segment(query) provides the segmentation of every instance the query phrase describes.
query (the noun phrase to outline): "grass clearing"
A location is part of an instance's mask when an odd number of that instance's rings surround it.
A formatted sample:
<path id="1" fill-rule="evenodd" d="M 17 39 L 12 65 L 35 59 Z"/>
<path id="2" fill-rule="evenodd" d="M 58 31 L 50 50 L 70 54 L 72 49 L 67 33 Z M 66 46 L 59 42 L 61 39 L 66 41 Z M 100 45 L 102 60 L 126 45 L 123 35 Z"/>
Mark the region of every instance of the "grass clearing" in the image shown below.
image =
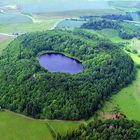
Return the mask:
<path id="1" fill-rule="evenodd" d="M 130 46 L 134 47 L 132 48 L 135 49 L 140 53 L 140 40 L 139 40 L 135 38 L 130 41 Z"/>
<path id="2" fill-rule="evenodd" d="M 112 41 L 114 42 L 118 42 L 125 41 L 119 37 L 118 31 L 117 31 L 113 29 L 104 29 L 102 30 L 97 31 L 97 32 L 106 38 L 106 37 Z"/>
<path id="3" fill-rule="evenodd" d="M 65 121 L 53 120 L 51 121 L 52 120 L 48 121 L 48 124 L 53 127 L 54 130 L 58 133 L 62 135 L 66 135 L 68 133 L 66 132 L 71 132 L 71 131 L 76 129 L 80 126 L 79 125 L 83 123 L 83 121 L 78 121 L 80 122 L 76 121 Z"/>
<path id="4" fill-rule="evenodd" d="M 3 49 L 7 48 L 5 47 L 14 39 L 12 37 L 8 37 L 6 36 L 0 35 L 0 56 L 1 54 Z"/>
<path id="5" fill-rule="evenodd" d="M 34 120 L 30 120 L 14 114 L 9 112 L 0 112 L 0 139 L 3 140 L 53 140 L 53 138 L 50 131 L 49 130 L 47 126 L 44 122 Z"/>
<path id="6" fill-rule="evenodd" d="M 139 57 L 136 55 L 132 53 L 127 53 L 132 57 L 133 61 L 137 64 L 140 64 L 140 57 Z"/>

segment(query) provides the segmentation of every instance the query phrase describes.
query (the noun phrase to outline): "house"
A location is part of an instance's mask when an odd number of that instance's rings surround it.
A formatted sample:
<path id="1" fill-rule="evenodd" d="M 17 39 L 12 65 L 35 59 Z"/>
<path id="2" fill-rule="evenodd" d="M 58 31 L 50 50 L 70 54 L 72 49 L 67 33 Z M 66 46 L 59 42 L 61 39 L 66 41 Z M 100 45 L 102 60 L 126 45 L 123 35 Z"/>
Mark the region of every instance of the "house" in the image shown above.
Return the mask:
<path id="1" fill-rule="evenodd" d="M 112 114 L 112 119 L 119 119 L 126 118 L 126 116 L 124 114 L 120 113 L 114 113 L 116 114 Z"/>

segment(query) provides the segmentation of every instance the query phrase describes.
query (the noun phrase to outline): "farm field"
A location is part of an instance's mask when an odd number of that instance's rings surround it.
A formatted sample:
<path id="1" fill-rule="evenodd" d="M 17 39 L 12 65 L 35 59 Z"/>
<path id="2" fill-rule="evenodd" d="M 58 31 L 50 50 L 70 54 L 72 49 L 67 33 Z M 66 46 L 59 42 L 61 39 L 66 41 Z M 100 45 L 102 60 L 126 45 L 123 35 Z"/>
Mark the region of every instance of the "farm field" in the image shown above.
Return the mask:
<path id="1" fill-rule="evenodd" d="M 1 54 L 3 49 L 7 47 L 6 46 L 14 39 L 12 37 L 8 37 L 6 36 L 0 35 L 0 56 Z"/>
<path id="2" fill-rule="evenodd" d="M 22 14 L 18 13 L 0 13 L 0 24 L 7 24 L 22 23 L 32 23 L 32 20 L 28 17 Z"/>
<path id="3" fill-rule="evenodd" d="M 126 40 L 121 39 L 119 36 L 117 31 L 112 29 L 104 29 L 100 31 L 97 31 L 99 34 L 106 38 L 106 37 L 112 41 L 116 43 L 119 42 L 123 42 Z"/>
<path id="4" fill-rule="evenodd" d="M 79 126 L 80 122 L 74 122 L 56 121 L 34 120 L 27 117 L 10 112 L 2 112 L 1 110 L 0 115 L 0 135 L 0 139 L 3 140 L 27 140 L 25 139 L 32 140 L 54 140 L 54 138 L 50 130 L 50 128 L 54 130 L 57 133 L 61 133 L 59 134 L 64 135 L 68 132 L 75 129 Z"/>
<path id="5" fill-rule="evenodd" d="M 0 24 L 0 32 L 5 33 L 21 32 L 25 33 L 26 32 L 30 32 L 41 31 L 49 29 L 52 27 L 53 27 L 53 26 L 56 22 L 60 20 L 61 19 L 51 19 L 53 20 L 49 20 L 38 23 L 30 23 L 14 24 L 9 24 L 11 25 L 7 24 Z"/>
<path id="6" fill-rule="evenodd" d="M 126 115 L 128 119 L 133 120 L 135 120 L 140 121 L 140 99 L 140 92 L 139 88 L 140 84 L 140 70 L 138 70 L 137 77 L 137 78 L 132 84 L 127 87 L 124 88 L 110 99 L 110 100 L 106 102 L 101 110 L 96 114 L 99 118 L 103 119 L 107 119 L 111 118 L 112 114 L 117 111 L 119 111 Z"/>
<path id="7" fill-rule="evenodd" d="M 40 121 L 36 121 L 24 118 L 20 116 L 16 115 L 12 113 L 6 112 L 0 112 L 0 131 L 0 139 L 3 140 L 26 140 L 24 139 L 33 140 L 44 140 L 48 139 L 53 140 L 53 138 L 51 132 L 50 133 L 49 129 L 45 123 Z"/>

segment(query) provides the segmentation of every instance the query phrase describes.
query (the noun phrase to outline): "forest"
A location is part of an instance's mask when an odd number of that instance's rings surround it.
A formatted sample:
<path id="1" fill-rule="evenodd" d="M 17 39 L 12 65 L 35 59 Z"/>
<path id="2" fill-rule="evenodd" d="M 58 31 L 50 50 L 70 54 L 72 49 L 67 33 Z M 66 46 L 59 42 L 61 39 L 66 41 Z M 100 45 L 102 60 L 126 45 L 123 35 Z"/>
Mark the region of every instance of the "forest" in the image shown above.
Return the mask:
<path id="1" fill-rule="evenodd" d="M 99 19 L 92 21 L 91 19 L 89 22 L 85 23 L 81 26 L 81 28 L 90 29 L 98 30 L 107 29 L 114 29 L 118 31 L 119 35 L 122 39 L 130 39 L 134 38 L 134 37 L 139 39 L 140 37 L 140 31 L 139 33 L 140 27 L 135 25 L 134 24 L 120 21 L 117 21 L 106 19 Z M 111 16 L 111 18 L 109 15 L 110 19 L 111 19 L 115 16 Z"/>
<path id="2" fill-rule="evenodd" d="M 113 20 L 122 21 L 126 20 L 133 21 L 133 19 L 130 13 L 128 12 L 125 14 L 108 14 L 100 16 L 80 16 L 81 19 L 87 20 L 91 21 L 89 20 L 93 20 L 97 18 L 100 18 Z"/>
<path id="3" fill-rule="evenodd" d="M 75 29 L 74 31 L 66 30 L 56 30 L 31 33 L 24 34 L 18 37 L 13 41 L 9 45 L 3 52 L 2 56 L 0 58 L 0 106 L 5 109 L 8 109 L 12 111 L 21 113 L 36 118 L 60 119 L 69 120 L 77 120 L 84 119 L 88 118 L 93 115 L 95 111 L 101 107 L 104 101 L 123 87 L 129 84 L 135 77 L 135 66 L 133 60 L 122 50 L 115 44 L 108 40 L 102 38 L 85 30 Z M 81 73 L 77 74 L 57 73 L 53 73 L 49 72 L 39 65 L 39 59 L 40 55 L 47 52 L 58 52 L 77 59 L 82 62 L 85 70 Z"/>
<path id="4" fill-rule="evenodd" d="M 101 16 L 103 18 L 113 20 L 121 20 L 119 21 L 128 20 L 133 21 L 133 19 L 129 12 L 125 15 L 120 14 L 116 15 L 118 14 L 105 15 Z"/>
<path id="5" fill-rule="evenodd" d="M 72 132 L 68 134 L 66 135 L 68 136 L 61 136 L 59 135 L 57 139 L 60 140 L 139 140 L 140 138 L 140 123 L 134 121 L 124 120 L 126 119 L 122 119 L 118 120 L 110 120 L 102 121 L 100 120 L 89 123 L 88 126 L 81 125 L 78 130 Z"/>

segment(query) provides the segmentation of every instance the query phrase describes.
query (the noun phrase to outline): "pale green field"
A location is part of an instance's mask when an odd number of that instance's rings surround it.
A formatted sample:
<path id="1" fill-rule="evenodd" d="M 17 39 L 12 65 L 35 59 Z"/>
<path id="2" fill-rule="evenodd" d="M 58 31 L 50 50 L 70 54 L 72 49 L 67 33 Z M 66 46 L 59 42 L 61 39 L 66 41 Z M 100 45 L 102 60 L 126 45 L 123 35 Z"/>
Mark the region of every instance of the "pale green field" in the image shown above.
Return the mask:
<path id="1" fill-rule="evenodd" d="M 0 36 L 0 56 L 1 54 L 3 49 L 7 48 L 5 47 L 14 39 L 11 37 L 6 37 Z"/>
<path id="2" fill-rule="evenodd" d="M 140 40 L 139 40 L 135 38 L 130 41 L 130 46 L 134 47 L 132 48 L 135 49 L 140 53 Z"/>
<path id="3" fill-rule="evenodd" d="M 50 29 L 56 22 L 60 20 L 61 19 L 51 19 L 53 20 L 48 20 L 38 23 L 29 23 L 23 24 L 25 23 L 19 24 L 0 24 L 0 32 L 8 33 L 19 32 L 24 32 L 22 33 L 27 32 L 42 31 Z"/>
<path id="4" fill-rule="evenodd" d="M 122 39 L 119 37 L 118 31 L 117 31 L 113 29 L 104 29 L 96 32 L 98 32 L 98 33 L 106 38 L 110 39 L 112 41 L 117 43 L 118 42 L 122 42 L 126 41 Z"/>
<path id="5" fill-rule="evenodd" d="M 86 30 L 92 33 L 99 35 L 98 36 L 106 38 L 110 40 L 115 43 L 124 42 L 128 42 L 128 40 L 125 40 L 119 37 L 118 31 L 117 31 L 113 29 L 105 29 L 101 30 L 95 30 L 97 31 L 93 30 Z"/>

